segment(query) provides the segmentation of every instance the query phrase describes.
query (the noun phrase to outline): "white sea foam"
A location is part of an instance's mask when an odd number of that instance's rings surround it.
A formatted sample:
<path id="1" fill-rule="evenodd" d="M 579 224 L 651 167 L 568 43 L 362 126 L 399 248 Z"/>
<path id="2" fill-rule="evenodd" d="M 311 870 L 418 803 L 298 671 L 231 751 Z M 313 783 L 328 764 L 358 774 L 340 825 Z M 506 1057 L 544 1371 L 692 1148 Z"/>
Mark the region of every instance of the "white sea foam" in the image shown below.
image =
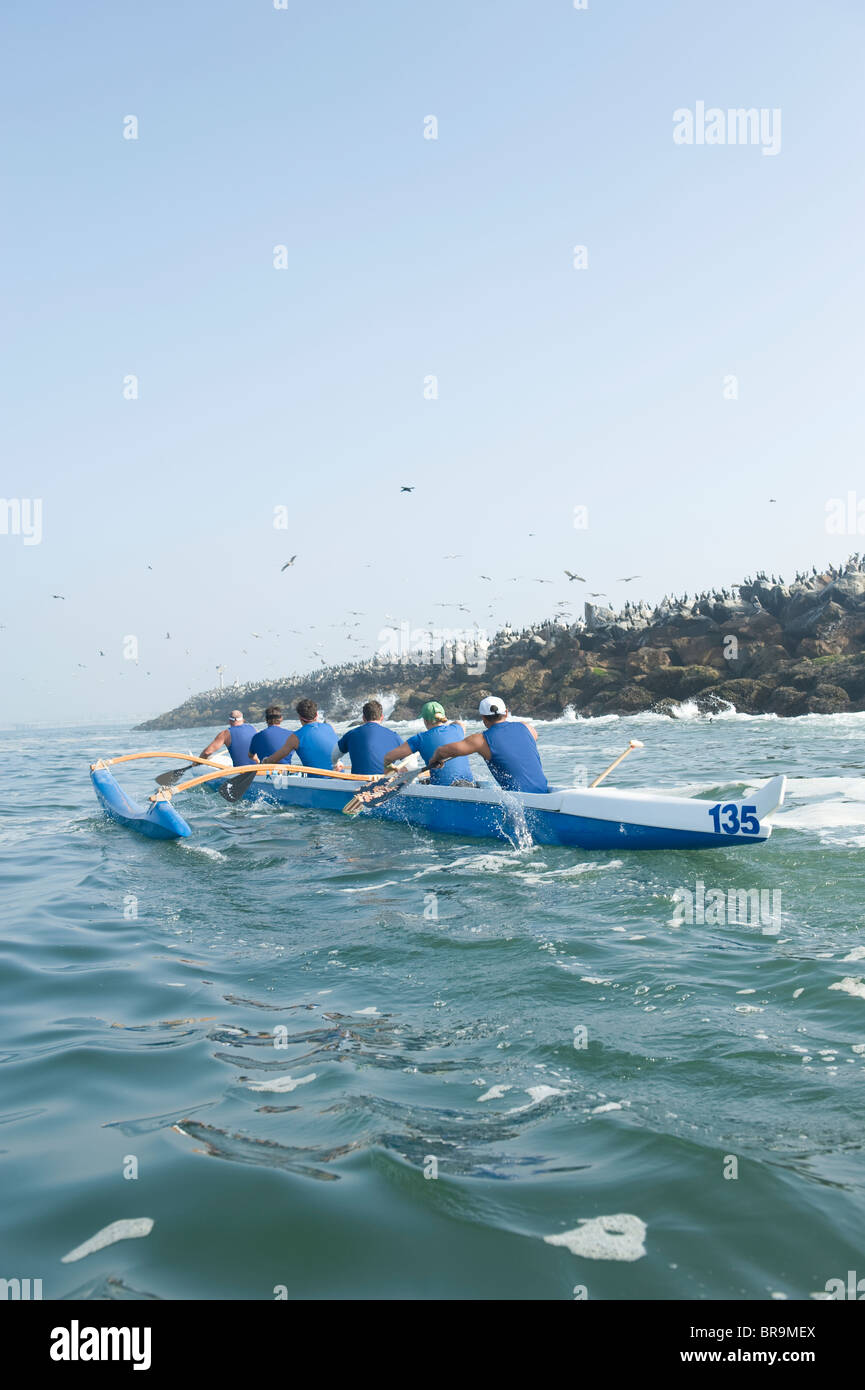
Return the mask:
<path id="1" fill-rule="evenodd" d="M 845 977 L 844 979 L 829 986 L 829 989 L 835 991 L 842 991 L 852 996 L 865 999 L 865 980 L 861 977 Z"/>
<path id="2" fill-rule="evenodd" d="M 401 881 L 395 880 L 387 880 L 380 883 L 355 887 L 342 888 L 337 891 L 344 893 L 362 893 L 373 892 L 386 887 L 396 885 Z"/>
<path id="3" fill-rule="evenodd" d="M 508 1091 L 512 1089 L 510 1085 L 499 1084 L 493 1086 L 482 1095 L 477 1098 L 479 1103 L 494 1099 L 499 1099 Z"/>
<path id="4" fill-rule="evenodd" d="M 149 1218 L 135 1218 L 118 1220 L 103 1228 L 82 1244 L 62 1257 L 60 1262 L 67 1263 L 75 1262 L 121 1240 L 146 1237 L 151 1231 L 155 1222 Z"/>
<path id="5" fill-rule="evenodd" d="M 505 1113 L 510 1114 L 521 1113 L 553 1096 L 565 1093 L 559 1088 L 544 1085 L 527 1088 L 526 1092 L 532 1099 L 525 1105 L 511 1108 Z"/>
<path id="6" fill-rule="evenodd" d="M 295 1078 L 289 1075 L 258 1083 L 249 1083 L 249 1089 L 258 1092 L 264 1092 L 289 1093 L 301 1085 L 308 1084 L 316 1079 L 316 1073 L 311 1073 L 306 1076 Z"/>
<path id="7" fill-rule="evenodd" d="M 557 878 L 577 877 L 590 872 L 600 872 L 619 869 L 623 867 L 623 861 L 617 860 L 612 860 L 605 863 L 592 861 L 579 863 L 560 869 L 548 870 L 544 864 L 533 864 L 530 871 L 516 871 L 514 877 L 529 883 L 542 882 Z"/>
<path id="8" fill-rule="evenodd" d="M 191 844 L 186 840 L 181 840 L 179 844 L 183 853 L 197 854 L 214 861 L 220 861 L 225 860 L 227 856 L 222 852 L 205 845 Z"/>
<path id="9" fill-rule="evenodd" d="M 582 1220 L 579 1227 L 556 1235 L 543 1237 L 545 1243 L 566 1248 L 579 1258 L 633 1262 L 646 1255 L 645 1240 L 647 1226 L 641 1219 L 631 1214 L 618 1214 Z"/>
<path id="10" fill-rule="evenodd" d="M 538 1103 L 554 1095 L 565 1094 L 560 1088 L 553 1087 L 546 1085 L 540 1085 L 533 1087 L 527 1088 L 527 1092 L 534 1103 Z"/>

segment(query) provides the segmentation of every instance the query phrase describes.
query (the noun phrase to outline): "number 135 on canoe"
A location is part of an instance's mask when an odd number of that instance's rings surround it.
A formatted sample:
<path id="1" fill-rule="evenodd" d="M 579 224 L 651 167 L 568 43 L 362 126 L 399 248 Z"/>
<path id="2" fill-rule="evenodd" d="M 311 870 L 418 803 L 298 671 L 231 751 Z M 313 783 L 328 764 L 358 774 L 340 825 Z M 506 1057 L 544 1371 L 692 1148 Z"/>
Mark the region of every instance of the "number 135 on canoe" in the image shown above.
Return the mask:
<path id="1" fill-rule="evenodd" d="M 761 831 L 755 805 L 740 805 L 736 803 L 722 804 L 718 803 L 709 809 L 709 814 L 713 820 L 715 833 L 756 835 Z"/>

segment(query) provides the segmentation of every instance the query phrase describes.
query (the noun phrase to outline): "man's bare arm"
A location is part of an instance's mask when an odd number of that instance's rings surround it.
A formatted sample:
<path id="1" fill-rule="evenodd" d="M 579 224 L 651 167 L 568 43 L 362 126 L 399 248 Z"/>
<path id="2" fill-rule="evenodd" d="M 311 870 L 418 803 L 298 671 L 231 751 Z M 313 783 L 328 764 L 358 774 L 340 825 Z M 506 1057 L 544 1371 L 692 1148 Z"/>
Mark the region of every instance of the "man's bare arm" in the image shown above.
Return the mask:
<path id="1" fill-rule="evenodd" d="M 449 744 L 442 745 L 437 749 L 430 760 L 429 767 L 439 766 L 443 762 L 452 758 L 477 753 L 488 761 L 490 757 L 489 749 L 483 734 L 477 733 Z"/>
<path id="2" fill-rule="evenodd" d="M 412 755 L 412 750 L 406 741 L 397 747 L 389 750 L 385 753 L 383 761 L 386 768 L 392 763 Z"/>
<path id="3" fill-rule="evenodd" d="M 202 758 L 208 758 L 220 749 L 227 746 L 227 740 L 228 730 L 222 730 L 198 756 Z"/>

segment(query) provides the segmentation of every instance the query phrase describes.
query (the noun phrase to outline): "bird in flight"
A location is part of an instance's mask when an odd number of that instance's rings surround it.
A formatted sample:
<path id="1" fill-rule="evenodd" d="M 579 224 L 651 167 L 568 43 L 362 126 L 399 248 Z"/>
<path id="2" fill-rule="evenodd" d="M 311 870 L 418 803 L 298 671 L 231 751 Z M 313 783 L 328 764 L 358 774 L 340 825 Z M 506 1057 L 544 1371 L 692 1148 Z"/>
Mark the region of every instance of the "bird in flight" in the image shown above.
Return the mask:
<path id="1" fill-rule="evenodd" d="M 773 498 L 770 498 L 769 501 L 771 503 L 775 503 L 777 499 Z"/>
<path id="2" fill-rule="evenodd" d="M 616 582 L 631 582 L 642 577 L 638 575 L 633 576 L 623 577 L 619 577 L 619 580 Z"/>
<path id="3" fill-rule="evenodd" d="M 462 558 L 462 555 L 458 554 L 450 554 L 443 557 L 443 559 L 448 560 L 458 558 Z"/>
<path id="4" fill-rule="evenodd" d="M 283 565 L 280 572 L 284 572 L 284 571 L 292 566 L 297 558 L 296 554 L 290 558 L 290 560 Z"/>
<path id="5" fill-rule="evenodd" d="M 403 493 L 410 493 L 415 490 L 415 486 L 401 486 L 400 490 L 402 494 Z"/>
<path id="6" fill-rule="evenodd" d="M 541 578 L 535 578 L 534 582 L 545 583 L 549 584 L 553 582 L 553 581 Z"/>
<path id="7" fill-rule="evenodd" d="M 486 580 L 492 582 L 492 577 L 483 574 L 479 576 L 482 580 Z"/>
<path id="8" fill-rule="evenodd" d="M 580 582 L 586 582 L 585 578 L 566 569 L 563 571 L 571 582 L 577 580 Z"/>
<path id="9" fill-rule="evenodd" d="M 65 601 L 65 596 L 55 594 L 51 596 L 55 599 L 60 599 L 64 601 Z"/>
<path id="10" fill-rule="evenodd" d="M 589 591 L 589 597 L 606 596 L 606 593 L 603 591 Z"/>

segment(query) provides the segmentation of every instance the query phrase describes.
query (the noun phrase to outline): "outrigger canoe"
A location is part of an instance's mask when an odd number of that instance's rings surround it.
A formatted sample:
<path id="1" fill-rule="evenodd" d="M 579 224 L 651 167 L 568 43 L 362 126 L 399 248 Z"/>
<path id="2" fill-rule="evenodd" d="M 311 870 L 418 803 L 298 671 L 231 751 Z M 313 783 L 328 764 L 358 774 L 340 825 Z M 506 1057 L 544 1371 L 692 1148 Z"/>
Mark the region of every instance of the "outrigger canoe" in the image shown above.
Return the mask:
<path id="1" fill-rule="evenodd" d="M 713 801 L 602 787 L 552 790 L 544 794 L 511 793 L 494 786 L 458 787 L 411 783 L 390 799 L 361 810 L 359 819 L 384 820 L 435 832 L 473 838 L 491 838 L 517 844 L 559 845 L 589 850 L 706 849 L 763 844 L 772 832 L 771 816 L 783 803 L 786 777 L 774 776 L 746 799 Z M 357 779 L 335 780 L 329 777 L 281 771 L 261 772 L 242 799 L 319 811 L 342 812 L 357 789 Z M 107 814 L 129 828 L 154 838 L 171 839 L 191 835 L 190 827 L 171 805 L 170 793 L 160 792 L 144 806 L 129 801 L 104 763 L 92 766 L 91 775 L 97 797 Z"/>

